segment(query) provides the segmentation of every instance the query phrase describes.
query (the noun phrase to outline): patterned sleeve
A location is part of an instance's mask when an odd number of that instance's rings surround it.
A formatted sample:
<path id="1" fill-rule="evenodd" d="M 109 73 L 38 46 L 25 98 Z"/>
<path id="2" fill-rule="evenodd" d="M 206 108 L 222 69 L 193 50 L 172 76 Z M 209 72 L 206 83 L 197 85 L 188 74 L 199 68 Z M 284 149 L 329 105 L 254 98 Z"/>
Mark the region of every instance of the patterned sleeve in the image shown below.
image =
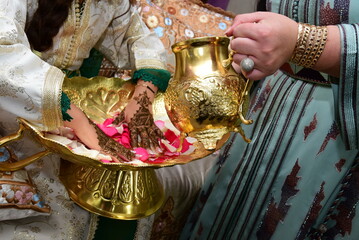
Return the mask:
<path id="1" fill-rule="evenodd" d="M 62 120 L 60 104 L 61 90 L 62 83 L 64 76 L 60 70 L 47 64 L 31 51 L 29 43 L 25 34 L 24 29 L 27 14 L 26 3 L 22 0 L 0 0 L 0 60 L 1 64 L 0 75 L 0 121 L 14 123 L 16 117 L 21 117 L 31 122 L 42 130 L 54 129 L 62 124 Z"/>
<path id="2" fill-rule="evenodd" d="M 358 36 L 359 28 L 358 24 L 343 24 L 339 26 L 341 37 L 341 74 L 339 83 L 338 100 L 338 111 L 342 136 L 347 149 L 359 149 L 359 139 L 358 141 L 359 133 L 359 82 L 358 84 L 359 76 L 359 43 Z"/>
<path id="3" fill-rule="evenodd" d="M 112 23 L 105 33 L 98 44 L 97 48 L 105 55 L 105 57 L 121 69 L 133 70 L 137 70 L 145 68 L 158 69 L 166 69 L 166 60 L 165 50 L 161 40 L 157 37 L 156 33 L 150 31 L 142 20 L 136 7 L 130 5 L 128 0 L 123 0 L 119 5 Z"/>

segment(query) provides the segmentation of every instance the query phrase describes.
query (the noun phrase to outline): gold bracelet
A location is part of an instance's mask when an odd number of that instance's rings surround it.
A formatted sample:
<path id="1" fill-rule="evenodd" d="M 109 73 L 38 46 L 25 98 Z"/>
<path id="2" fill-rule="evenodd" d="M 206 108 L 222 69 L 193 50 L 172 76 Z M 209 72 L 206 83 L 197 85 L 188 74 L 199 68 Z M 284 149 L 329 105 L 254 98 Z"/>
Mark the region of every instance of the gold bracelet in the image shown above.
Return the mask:
<path id="1" fill-rule="evenodd" d="M 306 44 L 310 31 L 310 26 L 307 24 L 300 24 L 299 22 L 298 27 L 298 33 L 297 40 L 296 44 L 295 49 L 290 60 L 291 61 L 296 63 L 300 62 L 300 61 L 304 55 L 305 50 L 306 48 Z"/>
<path id="2" fill-rule="evenodd" d="M 326 44 L 328 31 L 326 26 L 316 26 L 302 23 L 298 23 L 298 35 L 296 45 L 290 60 L 294 64 L 308 68 L 312 68 L 316 64 L 322 53 Z"/>

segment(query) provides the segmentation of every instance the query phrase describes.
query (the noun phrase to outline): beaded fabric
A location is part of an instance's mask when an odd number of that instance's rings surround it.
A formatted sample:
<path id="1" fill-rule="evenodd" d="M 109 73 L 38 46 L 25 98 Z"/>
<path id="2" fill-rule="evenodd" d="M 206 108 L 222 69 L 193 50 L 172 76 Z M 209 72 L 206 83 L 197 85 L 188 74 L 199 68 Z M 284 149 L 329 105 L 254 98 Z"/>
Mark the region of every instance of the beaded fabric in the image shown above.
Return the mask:
<path id="1" fill-rule="evenodd" d="M 167 52 L 167 67 L 170 72 L 173 73 L 175 68 L 175 58 L 171 48 L 172 45 L 178 42 L 197 37 L 212 36 L 224 36 L 224 32 L 231 26 L 234 14 L 212 6 L 213 5 L 205 4 L 198 0 L 137 0 L 137 4 L 142 18 L 150 30 L 155 32 L 161 40 Z M 104 60 L 99 75 L 111 77 L 116 76 L 121 77 L 128 74 L 128 72 L 120 72 L 118 69 L 105 59 Z"/>

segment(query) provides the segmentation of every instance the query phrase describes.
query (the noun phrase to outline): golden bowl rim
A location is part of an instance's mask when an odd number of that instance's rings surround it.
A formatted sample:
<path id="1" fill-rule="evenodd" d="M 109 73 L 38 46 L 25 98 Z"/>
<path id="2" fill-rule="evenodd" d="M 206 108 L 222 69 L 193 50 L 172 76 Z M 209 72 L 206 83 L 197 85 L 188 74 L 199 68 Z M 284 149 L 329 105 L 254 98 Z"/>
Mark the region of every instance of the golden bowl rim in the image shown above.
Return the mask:
<path id="1" fill-rule="evenodd" d="M 199 37 L 193 38 L 187 40 L 181 41 L 176 43 L 171 46 L 172 51 L 175 53 L 185 48 L 193 43 L 206 42 L 217 42 L 221 40 L 229 43 L 230 42 L 230 38 L 225 36 L 207 36 L 203 37 Z"/>
<path id="2" fill-rule="evenodd" d="M 98 167 L 106 169 L 115 171 L 120 170 L 136 170 L 148 168 L 155 168 L 170 167 L 176 165 L 182 165 L 205 157 L 213 153 L 223 146 L 228 139 L 230 135 L 224 137 L 225 139 L 218 145 L 216 149 L 210 150 L 205 149 L 201 144 L 197 144 L 203 148 L 199 149 L 196 149 L 194 153 L 187 155 L 180 155 L 168 160 L 161 163 L 147 163 L 139 161 L 135 163 L 124 162 L 118 163 L 106 163 L 94 158 L 81 154 L 73 152 L 68 146 L 52 139 L 45 137 L 45 132 L 41 131 L 35 126 L 28 121 L 22 118 L 17 118 L 18 122 L 24 125 L 26 129 L 30 130 L 35 135 L 43 141 L 38 141 L 41 144 L 52 153 L 60 154 L 62 158 L 71 162 L 78 164 L 86 165 L 90 167 Z M 43 144 L 43 142 L 49 142 L 56 145 L 56 149 Z M 191 158 L 191 156 L 195 156 L 196 151 L 200 151 L 201 155 Z M 76 159 L 81 158 L 81 161 Z"/>

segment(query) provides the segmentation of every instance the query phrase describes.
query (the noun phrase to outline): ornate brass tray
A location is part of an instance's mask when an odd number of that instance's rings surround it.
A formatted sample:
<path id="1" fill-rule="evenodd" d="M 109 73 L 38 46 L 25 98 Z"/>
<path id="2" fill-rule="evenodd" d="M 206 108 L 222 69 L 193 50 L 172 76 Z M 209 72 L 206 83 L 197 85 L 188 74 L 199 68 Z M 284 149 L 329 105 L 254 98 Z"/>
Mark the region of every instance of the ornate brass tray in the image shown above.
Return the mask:
<path id="1" fill-rule="evenodd" d="M 63 158 L 74 163 L 92 167 L 101 168 L 111 170 L 137 170 L 143 168 L 157 168 L 171 166 L 178 164 L 184 164 L 204 157 L 212 153 L 216 150 L 206 150 L 200 142 L 194 143 L 196 149 L 191 155 L 180 155 L 167 160 L 161 163 L 154 163 L 136 162 L 135 164 L 130 162 L 112 163 L 107 163 L 74 152 L 65 145 L 50 138 L 47 138 L 44 133 L 40 131 L 29 122 L 20 118 L 18 119 L 20 127 L 17 133 L 0 139 L 0 145 L 19 139 L 23 135 L 24 131 L 29 131 L 34 139 L 43 145 L 46 150 L 35 155 L 22 160 L 15 164 L 9 165 L 4 164 L 0 166 L 0 170 L 17 170 L 35 161 L 39 158 L 50 153 L 54 153 L 58 154 Z M 131 96 L 134 89 L 134 85 L 121 79 L 115 78 L 96 77 L 92 78 L 76 77 L 68 79 L 64 82 L 64 90 L 75 104 L 81 108 L 94 122 L 99 123 L 108 118 L 121 111 L 126 105 Z M 158 94 L 153 104 L 154 118 L 166 119 L 170 122 L 166 113 L 163 94 Z M 228 137 L 227 135 L 222 141 L 218 142 L 218 149 L 224 144 Z"/>
<path id="2" fill-rule="evenodd" d="M 0 171 L 15 171 L 51 153 L 59 154 L 61 158 L 67 160 L 62 163 L 60 177 L 69 192 L 71 198 L 82 207 L 90 211 L 103 216 L 119 219 L 136 219 L 150 215 L 162 205 L 164 198 L 163 189 L 156 176 L 153 169 L 187 163 L 204 157 L 212 153 L 216 150 L 206 150 L 200 142 L 195 143 L 195 151 L 189 155 L 180 155 L 160 163 L 149 163 L 139 162 L 135 164 L 127 162 L 115 163 L 104 163 L 99 160 L 73 152 L 70 148 L 63 144 L 46 137 L 44 132 L 40 131 L 28 121 L 18 118 L 19 130 L 13 134 L 0 139 L 0 146 L 5 145 L 22 137 L 27 130 L 34 140 L 42 144 L 45 150 L 34 155 L 23 159 L 16 163 L 0 164 Z M 74 103 L 80 107 L 94 122 L 99 123 L 119 112 L 125 107 L 133 92 L 135 86 L 127 81 L 116 78 L 95 77 L 93 78 L 75 77 L 64 81 L 63 89 Z M 158 94 L 153 104 L 154 118 L 168 119 L 165 108 L 163 95 Z M 228 138 L 228 133 L 218 144 L 219 149 Z"/>
<path id="3" fill-rule="evenodd" d="M 60 177 L 68 191 L 71 198 L 82 207 L 92 212 L 108 217 L 122 219 L 135 219 L 147 216 L 153 213 L 162 205 L 164 198 L 164 191 L 155 173 L 156 168 L 166 167 L 186 163 L 205 157 L 223 146 L 229 137 L 231 131 L 240 133 L 245 141 L 249 142 L 239 124 L 251 124 L 252 120 L 244 119 L 245 108 L 252 82 L 238 75 L 231 66 L 231 56 L 228 52 L 229 39 L 224 37 L 205 37 L 179 43 L 173 46 L 176 57 L 176 69 L 175 74 L 165 95 L 157 94 L 153 106 L 154 120 L 159 119 L 170 124 L 172 119 L 173 126 L 184 135 L 198 139 L 193 144 L 195 150 L 188 155 L 184 154 L 176 155 L 161 162 L 155 162 L 151 163 L 138 161 L 114 163 L 109 163 L 75 152 L 65 145 L 50 138 L 30 123 L 23 119 L 18 119 L 20 127 L 16 133 L 0 139 L 0 147 L 22 137 L 25 131 L 29 131 L 33 138 L 44 146 L 45 150 L 14 163 L 0 164 L 0 171 L 13 171 L 23 167 L 50 153 L 57 153 L 65 160 L 61 166 Z M 76 77 L 64 80 L 63 89 L 74 103 L 79 107 L 96 123 L 102 123 L 105 119 L 110 118 L 121 112 L 131 98 L 135 86 L 127 81 L 116 78 L 95 77 L 91 78 Z"/>

